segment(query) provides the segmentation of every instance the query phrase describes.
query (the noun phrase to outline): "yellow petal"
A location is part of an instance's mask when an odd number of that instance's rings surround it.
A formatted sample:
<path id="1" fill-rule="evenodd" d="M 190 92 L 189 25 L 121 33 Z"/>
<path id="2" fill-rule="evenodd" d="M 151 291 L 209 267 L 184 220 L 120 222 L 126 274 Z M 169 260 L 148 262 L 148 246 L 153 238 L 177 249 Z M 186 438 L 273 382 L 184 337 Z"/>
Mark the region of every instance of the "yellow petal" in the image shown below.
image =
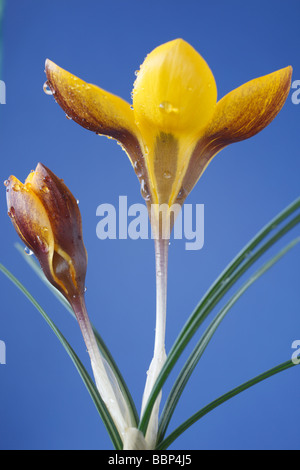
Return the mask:
<path id="1" fill-rule="evenodd" d="M 149 181 L 149 192 L 151 196 L 151 201 L 160 204 L 165 203 L 169 204 L 173 194 L 179 191 L 185 167 L 202 130 L 210 120 L 215 108 L 217 93 L 215 81 L 212 72 L 203 58 L 187 43 L 180 38 L 162 45 L 158 47 L 148 55 L 141 67 L 134 86 L 133 95 L 133 104 L 136 123 L 142 136 L 145 159 Z"/>
<path id="2" fill-rule="evenodd" d="M 51 61 L 47 59 L 45 67 L 48 83 L 55 99 L 63 109 L 67 116 L 85 128 L 100 134 L 111 136 L 121 142 L 126 142 L 129 138 L 134 139 L 137 132 L 133 112 L 128 103 L 119 97 L 108 92 L 94 85 L 87 83 L 61 68 Z"/>
<path id="3" fill-rule="evenodd" d="M 165 132 L 186 133 L 193 134 L 205 126 L 210 119 L 215 107 L 217 95 L 215 80 L 211 71 L 204 59 L 196 52 L 194 48 L 180 38 L 162 45 L 153 50 L 146 58 L 139 71 L 133 90 L 133 104 L 137 125 L 144 133 L 149 125 L 157 130 Z"/>
<path id="4" fill-rule="evenodd" d="M 229 93 L 218 102 L 213 117 L 198 142 L 191 157 L 183 184 L 186 193 L 189 193 L 213 157 L 223 148 L 232 143 L 244 140 L 253 136 L 266 127 L 276 116 L 284 105 L 290 90 L 292 71 L 292 67 L 286 67 L 270 74 L 258 78 L 248 82 Z"/>

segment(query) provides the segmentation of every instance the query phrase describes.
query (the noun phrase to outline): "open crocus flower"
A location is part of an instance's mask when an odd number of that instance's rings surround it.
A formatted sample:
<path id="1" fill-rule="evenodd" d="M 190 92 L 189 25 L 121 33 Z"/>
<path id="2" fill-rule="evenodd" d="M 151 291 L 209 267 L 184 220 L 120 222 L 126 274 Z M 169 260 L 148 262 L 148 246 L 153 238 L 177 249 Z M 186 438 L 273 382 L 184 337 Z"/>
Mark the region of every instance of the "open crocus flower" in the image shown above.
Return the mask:
<path id="1" fill-rule="evenodd" d="M 108 136 L 118 140 L 126 152 L 141 183 L 141 191 L 148 208 L 156 246 L 157 297 L 154 357 L 149 370 L 142 406 L 143 410 L 166 357 L 164 344 L 166 315 L 168 236 L 174 220 L 170 218 L 171 213 L 179 213 L 173 207 L 181 206 L 209 163 L 218 152 L 228 145 L 251 137 L 267 126 L 279 112 L 288 96 L 291 80 L 292 68 L 288 67 L 251 81 L 234 90 L 217 102 L 217 90 L 213 74 L 204 59 L 185 41 L 178 39 L 157 47 L 146 58 L 139 71 L 134 85 L 132 106 L 122 99 L 96 86 L 85 82 L 47 60 L 46 70 L 48 90 L 70 118 L 85 128 L 102 135 Z M 156 436 L 159 398 L 153 410 L 146 437 L 149 448 L 154 448 Z M 163 230 L 169 223 L 169 230 Z M 162 206 L 168 210 L 161 211 Z"/>
<path id="2" fill-rule="evenodd" d="M 288 95 L 290 87 L 292 68 L 288 67 L 251 81 L 234 90 L 217 102 L 217 90 L 213 74 L 204 59 L 185 41 L 178 39 L 157 47 L 147 57 L 138 72 L 133 91 L 133 107 L 122 99 L 96 86 L 83 81 L 47 60 L 46 71 L 49 86 L 55 98 L 67 115 L 82 126 L 99 134 L 113 137 L 119 141 L 127 153 L 141 183 L 142 193 L 148 204 L 182 204 L 212 158 L 223 148 L 229 144 L 246 139 L 256 134 L 269 124 L 281 109 Z"/>
<path id="3" fill-rule="evenodd" d="M 39 163 L 34 171 L 30 173 L 24 184 L 12 175 L 5 183 L 7 197 L 8 213 L 18 234 L 22 240 L 37 257 L 46 276 L 50 283 L 60 291 L 72 306 L 82 332 L 90 358 L 97 387 L 102 398 L 110 412 L 121 437 L 125 440 L 127 429 L 132 427 L 131 416 L 121 391 L 112 371 L 101 355 L 87 314 L 84 297 L 87 266 L 87 256 L 82 237 L 82 225 L 80 212 L 76 200 L 63 181 L 43 165 Z"/>

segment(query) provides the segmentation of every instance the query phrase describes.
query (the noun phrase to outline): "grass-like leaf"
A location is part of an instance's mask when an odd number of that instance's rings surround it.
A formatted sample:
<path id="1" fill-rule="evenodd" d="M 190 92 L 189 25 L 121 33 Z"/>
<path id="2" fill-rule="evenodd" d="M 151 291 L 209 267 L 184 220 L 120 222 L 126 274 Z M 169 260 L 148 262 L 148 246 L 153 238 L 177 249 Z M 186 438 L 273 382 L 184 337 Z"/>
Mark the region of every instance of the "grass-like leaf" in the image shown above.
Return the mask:
<path id="1" fill-rule="evenodd" d="M 126 383 L 117 365 L 103 339 L 96 328 L 92 325 L 93 330 L 100 352 L 108 363 L 118 381 L 119 386 L 128 405 L 132 417 L 137 426 L 139 421 L 139 417 L 133 400 Z M 40 279 L 48 288 L 52 293 L 71 315 L 76 320 L 72 307 L 62 294 L 48 281 L 39 265 L 32 257 L 25 254 L 24 249 L 18 242 L 15 246 L 29 266 L 30 266 Z"/>
<path id="2" fill-rule="evenodd" d="M 158 377 L 151 393 L 139 426 L 140 431 L 145 434 L 154 404 L 159 393 L 182 353 L 194 335 L 212 310 L 225 295 L 228 291 L 253 264 L 270 248 L 287 233 L 300 223 L 300 214 L 296 215 L 272 236 L 263 242 L 263 240 L 285 220 L 300 208 L 300 197 L 273 219 L 248 243 L 225 269 L 206 293 L 192 314 L 187 321 L 173 345 L 165 363 Z M 261 242 L 261 247 L 256 249 Z"/>
<path id="3" fill-rule="evenodd" d="M 68 354 L 82 379 L 102 419 L 114 446 L 116 450 L 121 450 L 123 445 L 119 434 L 109 413 L 93 381 L 78 357 L 63 335 L 40 305 L 18 279 L 0 263 L 0 269 L 4 274 L 27 298 L 39 312 L 55 334 Z"/>
<path id="4" fill-rule="evenodd" d="M 267 379 L 296 365 L 292 360 L 290 360 L 273 368 L 233 389 L 215 400 L 197 412 L 173 431 L 173 432 L 156 447 L 157 450 L 165 450 L 184 432 L 193 424 L 199 420 L 214 409 L 235 396 L 255 385 Z"/>
<path id="5" fill-rule="evenodd" d="M 212 323 L 208 327 L 198 342 L 184 365 L 173 386 L 167 399 L 161 415 L 157 441 L 158 443 L 162 441 L 177 404 L 184 389 L 192 373 L 214 334 L 224 318 L 231 308 L 249 287 L 257 280 L 277 262 L 290 250 L 300 242 L 300 238 L 296 238 L 271 259 L 267 262 L 248 279 L 237 291 L 220 311 L 216 316 Z"/>

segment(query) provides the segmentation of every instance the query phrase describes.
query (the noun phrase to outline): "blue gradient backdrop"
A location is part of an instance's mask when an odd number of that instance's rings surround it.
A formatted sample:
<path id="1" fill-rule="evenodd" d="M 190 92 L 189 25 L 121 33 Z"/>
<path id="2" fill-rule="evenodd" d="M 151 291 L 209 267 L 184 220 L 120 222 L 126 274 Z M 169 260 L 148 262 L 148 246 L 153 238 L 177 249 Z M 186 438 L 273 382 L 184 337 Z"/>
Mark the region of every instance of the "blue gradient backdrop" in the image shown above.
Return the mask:
<path id="1" fill-rule="evenodd" d="M 298 0 L 251 1 L 151 0 L 71 1 L 7 0 L 3 28 L 4 46 L 3 77 L 7 86 L 7 105 L 0 105 L 0 181 L 13 174 L 23 181 L 40 160 L 62 178 L 80 201 L 86 246 L 89 254 L 87 303 L 91 318 L 111 349 L 126 379 L 139 409 L 148 365 L 152 357 L 155 299 L 154 252 L 152 241 L 111 240 L 101 241 L 96 238 L 96 207 L 103 202 L 117 204 L 119 195 L 127 195 L 129 204 L 142 201 L 137 180 L 126 156 L 115 142 L 91 133 L 66 118 L 53 99 L 43 93 L 44 61 L 48 57 L 71 72 L 128 100 L 137 70 L 148 52 L 162 43 L 180 36 L 191 43 L 207 60 L 215 76 L 220 97 L 246 81 L 289 65 L 294 67 L 293 80 L 300 79 L 299 24 L 300 5 Z M 282 111 L 270 126 L 254 138 L 227 148 L 211 164 L 186 202 L 205 204 L 205 245 L 201 251 L 185 251 L 183 241 L 172 241 L 170 248 L 167 345 L 168 350 L 185 321 L 205 291 L 230 260 L 265 223 L 299 195 L 299 149 L 300 107 L 291 102 L 292 91 Z M 1 274 L 0 338 L 7 346 L 7 365 L 0 365 L 0 449 L 111 449 L 111 443 L 85 388 L 64 350 L 38 313 L 16 288 Z M 293 340 L 300 340 L 299 246 L 291 252 L 240 299 L 223 323 L 203 356 L 180 402 L 170 430 L 210 401 L 241 383 L 291 357 Z M 192 427 L 171 447 L 179 449 L 298 449 L 300 369 L 294 368 L 259 385 L 218 408 Z M 15 273 L 46 310 L 72 344 L 90 371 L 89 361 L 78 326 L 35 276 L 13 246 L 18 239 L 7 214 L 4 185 L 0 205 L 1 249 L 0 261 Z M 297 235 L 296 230 L 285 238 L 286 242 Z M 164 398 L 172 382 L 173 374 L 165 389 Z"/>

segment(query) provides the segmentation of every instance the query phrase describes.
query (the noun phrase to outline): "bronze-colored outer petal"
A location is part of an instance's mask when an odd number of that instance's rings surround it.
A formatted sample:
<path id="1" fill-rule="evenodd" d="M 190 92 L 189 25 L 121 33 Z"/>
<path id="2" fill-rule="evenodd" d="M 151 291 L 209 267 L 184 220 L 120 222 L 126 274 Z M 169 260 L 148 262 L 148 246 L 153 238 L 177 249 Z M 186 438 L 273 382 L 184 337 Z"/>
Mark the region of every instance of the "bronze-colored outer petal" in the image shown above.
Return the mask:
<path id="1" fill-rule="evenodd" d="M 53 268 L 56 275 L 60 280 L 62 272 L 64 277 L 64 284 L 69 283 L 68 292 L 75 288 L 82 292 L 84 288 L 85 279 L 87 267 L 87 257 L 86 250 L 83 243 L 81 217 L 77 201 L 62 180 L 57 177 L 53 172 L 43 165 L 39 163 L 34 173 L 29 176 L 31 188 L 42 202 L 51 222 L 55 245 L 53 261 Z"/>
<path id="2" fill-rule="evenodd" d="M 142 185 L 150 186 L 148 178 L 141 135 L 136 125 L 134 117 L 134 113 L 128 102 L 115 95 L 108 92 L 92 84 L 87 83 L 79 78 L 63 69 L 48 59 L 46 59 L 45 70 L 48 84 L 56 101 L 68 116 L 83 127 L 100 135 L 105 135 L 113 138 L 119 141 L 127 154 L 136 173 Z"/>
<path id="3" fill-rule="evenodd" d="M 137 137 L 139 133 L 135 123 L 133 110 L 130 107 L 129 103 L 119 97 L 108 92 L 92 84 L 87 83 L 79 78 L 63 69 L 48 59 L 46 59 L 45 70 L 49 86 L 57 103 L 62 107 L 66 115 L 85 128 L 101 135 L 106 135 L 114 138 L 123 144 L 126 148 L 132 146 L 132 151 L 138 143 Z"/>
<path id="4" fill-rule="evenodd" d="M 77 202 L 65 184 L 43 165 L 39 163 L 35 171 L 30 173 L 24 185 L 13 176 L 9 178 L 7 188 L 7 201 L 9 214 L 17 232 L 26 245 L 32 250 L 38 259 L 48 280 L 71 302 L 73 298 L 83 294 L 87 267 L 87 256 L 82 237 L 82 227 L 81 218 Z"/>
<path id="5" fill-rule="evenodd" d="M 183 189 L 186 194 L 190 192 L 209 163 L 216 154 L 225 147 L 230 144 L 250 138 L 266 127 L 276 116 L 283 106 L 288 96 L 291 84 L 292 67 L 286 67 L 268 75 L 250 81 L 229 93 L 218 102 L 213 116 L 203 135 L 198 142 L 191 157 L 190 163 L 183 182 Z"/>

